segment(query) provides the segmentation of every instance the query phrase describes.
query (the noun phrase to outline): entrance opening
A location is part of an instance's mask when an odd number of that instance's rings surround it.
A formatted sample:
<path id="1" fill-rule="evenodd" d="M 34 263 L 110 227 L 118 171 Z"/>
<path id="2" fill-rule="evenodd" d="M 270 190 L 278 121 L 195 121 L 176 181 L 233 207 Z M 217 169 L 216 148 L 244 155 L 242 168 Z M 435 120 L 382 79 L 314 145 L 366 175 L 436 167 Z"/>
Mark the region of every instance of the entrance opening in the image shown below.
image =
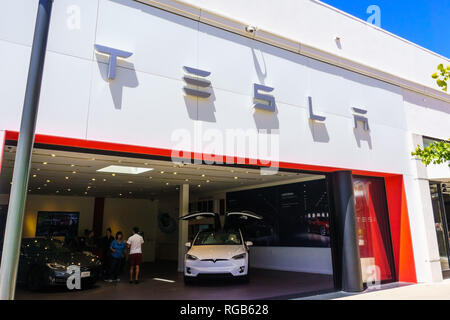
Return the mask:
<path id="1" fill-rule="evenodd" d="M 87 248 L 104 260 L 108 252 L 102 245 L 101 238 L 109 226 L 114 233 L 122 231 L 126 240 L 134 226 L 138 226 L 144 238 L 142 286 L 128 288 L 126 269 L 122 275 L 122 282 L 116 286 L 99 280 L 93 288 L 75 293 L 85 299 L 107 285 L 103 299 L 120 298 L 124 288 L 129 293 L 127 297 L 133 299 L 254 299 L 304 296 L 334 290 L 331 242 L 332 228 L 330 221 L 332 210 L 329 205 L 327 176 L 323 174 L 290 170 L 271 175 L 262 175 L 259 169 L 247 166 L 225 166 L 194 164 L 176 164 L 166 159 L 140 155 L 58 148 L 37 145 L 33 153 L 23 231 L 23 238 L 54 237 L 68 244 L 68 239 L 89 237 L 90 231 L 94 234 L 93 246 Z M 178 250 L 187 250 L 179 242 L 180 193 L 188 185 L 189 191 L 189 211 L 210 211 L 219 213 L 222 219 L 226 212 L 248 210 L 261 215 L 264 219 L 240 224 L 244 240 L 254 242 L 249 252 L 251 279 L 249 283 L 225 281 L 189 286 L 184 286 L 182 274 L 177 272 Z M 5 147 L 0 182 L 1 212 L 6 212 L 16 148 L 11 144 Z M 72 293 L 62 290 L 32 293 L 20 287 L 17 291 L 17 298 L 63 298 Z M 188 240 L 192 240 L 198 231 L 208 228 L 211 222 L 207 220 L 189 221 Z M 28 270 L 22 269 L 17 280 L 26 283 Z"/>

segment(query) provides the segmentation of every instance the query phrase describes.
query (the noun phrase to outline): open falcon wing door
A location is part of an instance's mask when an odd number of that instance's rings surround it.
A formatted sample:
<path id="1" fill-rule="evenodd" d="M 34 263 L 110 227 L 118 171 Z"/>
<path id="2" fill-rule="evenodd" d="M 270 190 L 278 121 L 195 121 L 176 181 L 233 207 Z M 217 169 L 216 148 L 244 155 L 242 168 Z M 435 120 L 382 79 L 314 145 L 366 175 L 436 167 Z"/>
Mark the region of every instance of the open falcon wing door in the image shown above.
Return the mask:
<path id="1" fill-rule="evenodd" d="M 180 218 L 180 220 L 188 221 L 193 220 L 198 220 L 212 218 L 214 219 L 214 228 L 217 230 L 221 229 L 220 216 L 218 213 L 208 212 L 194 212 Z"/>
<path id="2" fill-rule="evenodd" d="M 250 219 L 261 220 L 264 218 L 263 217 L 250 211 L 237 211 L 235 212 L 230 212 L 226 213 L 225 217 L 224 228 L 226 229 L 230 228 L 237 227 L 242 224 L 247 222 Z"/>

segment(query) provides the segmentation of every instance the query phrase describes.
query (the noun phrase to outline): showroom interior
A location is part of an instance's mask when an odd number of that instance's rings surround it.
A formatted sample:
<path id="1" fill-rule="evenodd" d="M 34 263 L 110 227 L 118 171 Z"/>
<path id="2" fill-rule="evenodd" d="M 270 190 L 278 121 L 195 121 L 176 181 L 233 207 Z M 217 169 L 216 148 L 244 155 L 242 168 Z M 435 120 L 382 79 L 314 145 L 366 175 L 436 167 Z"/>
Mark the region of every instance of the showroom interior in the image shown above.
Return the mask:
<path id="1" fill-rule="evenodd" d="M 198 164 L 174 163 L 165 158 L 144 155 L 43 145 L 34 146 L 22 237 L 26 238 L 54 236 L 62 240 L 69 234 L 80 236 L 93 229 L 96 237 L 104 236 L 106 228 L 110 227 L 114 233 L 122 230 L 126 240 L 134 226 L 138 226 L 143 234 L 145 241 L 143 248 L 144 270 L 142 289 L 138 290 L 135 298 L 193 299 L 211 297 L 226 298 L 231 294 L 250 299 L 298 296 L 334 291 L 337 287 L 333 276 L 332 227 L 330 222 L 329 185 L 326 174 L 303 172 L 296 170 L 281 170 L 275 175 L 261 175 L 260 170 L 247 166 L 225 166 Z M 262 222 L 245 224 L 241 227 L 245 240 L 251 240 L 254 244 L 249 253 L 252 279 L 248 284 L 236 282 L 214 284 L 210 286 L 184 286 L 181 271 L 185 251 L 184 242 L 179 240 L 179 221 L 181 201 L 179 195 L 188 189 L 188 212 L 201 211 L 224 213 L 229 211 L 248 210 L 263 216 Z M 11 180 L 16 148 L 15 142 L 11 141 L 4 147 L 0 189 L 1 222 L 0 227 L 3 236 Z M 53 292 L 36 293 L 18 287 L 17 298 L 55 298 L 72 292 Z M 196 232 L 213 222 L 206 220 L 190 221 L 187 229 L 189 241 L 195 236 Z M 78 294 L 82 297 L 109 285 L 99 281 L 94 288 Z M 48 221 L 67 221 L 67 216 L 72 217 L 70 226 L 55 227 Z"/>

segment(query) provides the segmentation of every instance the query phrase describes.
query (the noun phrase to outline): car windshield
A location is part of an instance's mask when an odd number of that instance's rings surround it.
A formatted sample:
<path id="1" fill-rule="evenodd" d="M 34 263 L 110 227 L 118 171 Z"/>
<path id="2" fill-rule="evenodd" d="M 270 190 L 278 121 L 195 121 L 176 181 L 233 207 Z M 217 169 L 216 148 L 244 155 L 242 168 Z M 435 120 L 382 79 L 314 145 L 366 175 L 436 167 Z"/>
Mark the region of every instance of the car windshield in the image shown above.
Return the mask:
<path id="1" fill-rule="evenodd" d="M 239 232 L 229 232 L 223 231 L 213 232 L 203 232 L 199 233 L 195 241 L 194 245 L 241 245 L 242 243 L 241 237 Z"/>
<path id="2" fill-rule="evenodd" d="M 26 248 L 37 250 L 56 251 L 65 251 L 69 250 L 65 247 L 63 242 L 59 240 L 55 239 L 46 239 L 37 238 L 33 239 L 24 239 L 23 242 L 23 246 Z"/>

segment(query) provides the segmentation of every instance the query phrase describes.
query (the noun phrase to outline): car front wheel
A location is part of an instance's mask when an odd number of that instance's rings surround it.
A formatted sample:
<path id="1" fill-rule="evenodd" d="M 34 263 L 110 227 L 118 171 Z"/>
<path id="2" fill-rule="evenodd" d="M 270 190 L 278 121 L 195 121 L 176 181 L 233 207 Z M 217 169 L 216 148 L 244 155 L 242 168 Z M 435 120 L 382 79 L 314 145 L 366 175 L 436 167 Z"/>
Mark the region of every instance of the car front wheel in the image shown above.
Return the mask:
<path id="1" fill-rule="evenodd" d="M 40 290 L 43 286 L 42 276 L 38 267 L 33 267 L 28 274 L 27 279 L 27 285 L 28 289 L 32 291 L 36 291 Z"/>
<path id="2" fill-rule="evenodd" d="M 191 277 L 184 276 L 184 284 L 187 285 L 191 285 L 193 284 L 195 279 L 194 279 Z"/>

